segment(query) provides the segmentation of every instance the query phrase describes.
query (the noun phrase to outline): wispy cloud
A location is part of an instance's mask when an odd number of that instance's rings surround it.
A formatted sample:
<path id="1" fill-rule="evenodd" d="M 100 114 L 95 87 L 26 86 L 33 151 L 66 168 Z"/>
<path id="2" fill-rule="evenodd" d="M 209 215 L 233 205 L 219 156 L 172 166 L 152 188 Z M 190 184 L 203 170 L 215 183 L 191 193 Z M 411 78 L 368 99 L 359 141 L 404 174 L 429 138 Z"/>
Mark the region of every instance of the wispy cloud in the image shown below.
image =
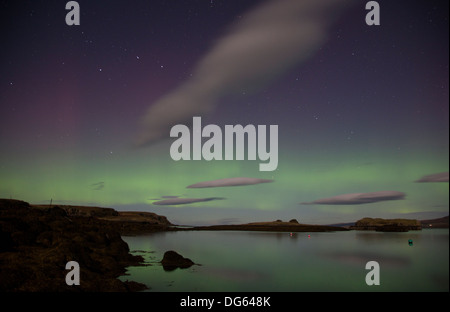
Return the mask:
<path id="1" fill-rule="evenodd" d="M 94 190 L 102 190 L 105 186 L 105 182 L 99 182 L 91 184 L 91 188 Z"/>
<path id="2" fill-rule="evenodd" d="M 215 180 L 201 182 L 187 186 L 187 188 L 203 188 L 218 187 L 239 186 L 250 185 L 273 182 L 273 180 L 267 179 L 263 179 L 243 177 L 237 177 L 235 178 L 227 178 Z"/>
<path id="3" fill-rule="evenodd" d="M 438 173 L 424 176 L 414 182 L 449 182 L 449 172 L 441 172 L 443 173 Z"/>
<path id="4" fill-rule="evenodd" d="M 194 203 L 211 201 L 216 200 L 222 200 L 225 198 L 217 197 L 212 197 L 210 198 L 172 198 L 159 201 L 153 202 L 153 205 L 181 205 L 190 204 Z"/>
<path id="5" fill-rule="evenodd" d="M 373 203 L 382 201 L 393 200 L 399 200 L 404 199 L 405 193 L 394 191 L 382 191 L 378 192 L 360 193 L 345 194 L 332 197 L 328 198 L 319 199 L 312 202 L 308 202 L 300 203 L 306 205 L 353 205 Z"/>
<path id="6" fill-rule="evenodd" d="M 253 91 L 273 80 L 294 66 L 306 60 L 326 41 L 328 29 L 336 17 L 341 8 L 347 5 L 351 0 L 272 0 L 264 3 L 248 13 L 237 24 L 230 28 L 228 34 L 218 40 L 212 48 L 199 62 L 195 68 L 192 78 L 151 105 L 141 120 L 141 127 L 135 142 L 137 146 L 147 145 L 163 138 L 168 138 L 170 129 L 173 125 L 181 123 L 187 124 L 191 121 L 193 116 L 203 116 L 214 109 L 218 99 L 225 95 L 243 91 Z"/>

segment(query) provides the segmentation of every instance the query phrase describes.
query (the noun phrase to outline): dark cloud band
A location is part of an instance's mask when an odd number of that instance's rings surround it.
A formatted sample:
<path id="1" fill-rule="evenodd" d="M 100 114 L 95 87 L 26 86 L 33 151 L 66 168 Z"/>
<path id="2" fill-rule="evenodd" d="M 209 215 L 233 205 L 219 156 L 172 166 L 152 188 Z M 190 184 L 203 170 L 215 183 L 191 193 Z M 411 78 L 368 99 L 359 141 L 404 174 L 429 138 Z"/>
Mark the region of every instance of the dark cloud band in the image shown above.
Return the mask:
<path id="1" fill-rule="evenodd" d="M 404 199 L 405 193 L 394 191 L 381 191 L 379 192 L 361 193 L 345 194 L 323 199 L 319 199 L 312 202 L 305 202 L 300 204 L 309 205 L 353 205 L 373 203 L 382 201 L 393 200 L 399 200 Z"/>
<path id="2" fill-rule="evenodd" d="M 187 186 L 187 188 L 201 188 L 218 187 L 239 186 L 250 185 L 273 182 L 273 180 L 265 179 L 252 178 L 242 177 L 238 177 L 234 178 L 228 178 L 201 182 Z"/>
<path id="3" fill-rule="evenodd" d="M 438 173 L 424 176 L 414 182 L 449 182 L 449 172 L 441 172 L 443 173 Z"/>
<path id="4" fill-rule="evenodd" d="M 211 201 L 216 200 L 221 200 L 225 198 L 217 197 L 212 197 L 210 198 L 172 198 L 159 201 L 153 202 L 154 205 L 181 205 L 190 204 L 194 203 Z"/>

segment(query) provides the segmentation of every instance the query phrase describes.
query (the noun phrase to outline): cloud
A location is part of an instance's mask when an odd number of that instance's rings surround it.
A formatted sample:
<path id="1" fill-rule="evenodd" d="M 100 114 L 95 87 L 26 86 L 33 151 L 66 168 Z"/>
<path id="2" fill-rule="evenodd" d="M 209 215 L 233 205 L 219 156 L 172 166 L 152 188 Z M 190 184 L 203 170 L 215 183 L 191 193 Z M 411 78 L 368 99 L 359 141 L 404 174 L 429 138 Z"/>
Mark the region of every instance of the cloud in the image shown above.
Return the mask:
<path id="1" fill-rule="evenodd" d="M 141 120 L 140 129 L 135 141 L 136 146 L 144 146 L 164 138 L 168 138 L 170 129 L 175 124 L 189 124 L 193 116 L 202 116 L 214 110 L 217 102 L 222 96 L 243 91 L 254 91 L 271 81 L 294 66 L 306 60 L 321 46 L 325 43 L 329 26 L 335 19 L 340 8 L 347 5 L 351 0 L 273 0 L 266 2 L 244 15 L 242 19 L 230 28 L 228 33 L 217 41 L 215 45 L 204 56 L 195 67 L 192 78 L 158 100 L 150 106 Z"/>
<path id="2" fill-rule="evenodd" d="M 215 200 L 221 200 L 225 198 L 217 197 L 212 197 L 210 198 L 172 198 L 159 201 L 155 202 L 152 203 L 155 205 L 180 205 L 189 204 L 193 203 L 210 201 Z"/>
<path id="3" fill-rule="evenodd" d="M 443 173 L 438 173 L 424 176 L 421 178 L 415 181 L 416 182 L 449 182 L 449 172 L 441 172 Z"/>
<path id="4" fill-rule="evenodd" d="M 397 200 L 404 199 L 405 193 L 394 191 L 381 191 L 379 192 L 361 193 L 345 194 L 323 199 L 319 199 L 312 202 L 306 202 L 300 204 L 309 205 L 353 205 L 373 203 L 382 201 L 391 200 Z"/>
<path id="5" fill-rule="evenodd" d="M 105 182 L 99 182 L 91 184 L 92 189 L 95 190 L 102 190 L 104 188 L 105 184 Z"/>
<path id="6" fill-rule="evenodd" d="M 250 185 L 273 182 L 273 180 L 265 179 L 252 178 L 242 177 L 238 177 L 234 178 L 227 178 L 209 181 L 200 182 L 198 183 L 187 186 L 187 188 L 199 188 L 218 187 L 239 186 Z"/>

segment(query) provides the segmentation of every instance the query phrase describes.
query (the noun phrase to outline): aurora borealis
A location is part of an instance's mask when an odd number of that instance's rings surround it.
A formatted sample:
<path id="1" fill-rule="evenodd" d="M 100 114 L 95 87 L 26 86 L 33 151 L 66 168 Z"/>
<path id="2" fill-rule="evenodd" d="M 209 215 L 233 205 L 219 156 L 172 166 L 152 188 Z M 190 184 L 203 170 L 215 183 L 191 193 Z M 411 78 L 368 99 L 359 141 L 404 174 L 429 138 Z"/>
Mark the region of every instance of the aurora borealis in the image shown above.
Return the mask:
<path id="1" fill-rule="evenodd" d="M 365 1 L 334 1 L 345 4 L 340 15 L 323 30 L 314 19 L 304 25 L 315 25 L 295 46 L 290 40 L 276 42 L 296 52 L 273 48 L 258 60 L 259 51 L 240 50 L 253 36 L 242 36 L 242 41 L 232 41 L 232 34 L 253 33 L 266 1 L 230 1 L 208 0 L 186 1 L 132 1 L 79 1 L 81 13 L 80 26 L 66 26 L 65 1 L 6 1 L 1 3 L 2 36 L 0 90 L 0 197 L 21 199 L 33 203 L 92 205 L 128 210 L 150 211 L 167 216 L 175 224 L 231 223 L 295 218 L 301 222 L 322 224 L 354 221 L 362 217 L 440 217 L 448 214 L 448 176 L 439 182 L 428 182 L 426 176 L 448 172 L 449 130 L 448 1 L 380 1 L 381 26 L 365 25 Z M 173 161 L 169 152 L 173 138 L 161 131 L 161 140 L 147 144 L 155 136 L 145 136 L 143 146 L 135 146 L 145 115 L 147 131 L 154 131 L 155 121 L 171 120 L 173 112 L 193 120 L 189 102 L 205 124 L 228 125 L 278 125 L 278 168 L 274 171 L 259 171 L 259 161 L 242 160 L 224 161 Z M 336 205 L 303 204 L 346 194 L 384 192 L 404 192 L 405 198 L 360 204 Z M 274 182 L 224 187 L 191 188 L 187 186 L 206 181 L 242 177 L 269 180 Z M 173 198 L 219 199 L 176 205 L 156 205 L 152 203 Z M 297 36 L 296 32 L 287 34 L 283 23 L 282 32 L 264 32 L 263 43 L 283 34 Z M 152 108 L 177 100 L 177 107 L 156 112 Z M 231 42 L 239 54 L 218 53 Z M 293 26 L 303 27 L 303 19 L 295 14 Z M 298 57 L 303 44 L 310 44 L 312 49 Z M 269 30 L 280 24 L 270 18 Z M 314 37 L 316 26 L 321 30 L 319 39 Z"/>

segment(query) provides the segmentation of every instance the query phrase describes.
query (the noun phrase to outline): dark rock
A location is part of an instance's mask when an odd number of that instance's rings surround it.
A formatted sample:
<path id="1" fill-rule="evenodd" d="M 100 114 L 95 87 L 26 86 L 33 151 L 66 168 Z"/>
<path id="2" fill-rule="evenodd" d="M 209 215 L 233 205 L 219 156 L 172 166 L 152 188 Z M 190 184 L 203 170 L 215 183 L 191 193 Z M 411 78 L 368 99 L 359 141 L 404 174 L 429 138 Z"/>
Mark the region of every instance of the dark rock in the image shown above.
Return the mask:
<path id="1" fill-rule="evenodd" d="M 50 216 L 61 217 L 67 216 L 67 212 L 63 209 L 58 206 L 53 206 L 55 207 L 52 207 L 47 210 L 47 214 Z"/>
<path id="2" fill-rule="evenodd" d="M 175 270 L 177 268 L 188 268 L 193 265 L 196 264 L 188 258 L 185 258 L 176 252 L 171 250 L 165 252 L 162 260 L 161 263 L 164 269 L 164 270 L 169 271 Z"/>
<path id="3" fill-rule="evenodd" d="M 59 207 L 65 211 L 69 216 L 75 216 L 98 217 L 105 217 L 118 216 L 119 212 L 111 208 L 93 207 L 76 206 L 64 205 L 60 205 L 62 206 L 57 206 Z"/>
<path id="4" fill-rule="evenodd" d="M 134 256 L 129 253 L 129 247 L 122 239 L 120 234 L 114 227 L 108 226 L 108 222 L 89 216 L 69 216 L 65 210 L 59 207 L 43 207 L 37 208 L 21 201 L 0 199 L 0 291 L 42 292 L 81 291 L 126 291 L 146 289 L 146 285 L 135 283 L 123 282 L 117 278 L 124 274 L 128 266 L 139 265 L 143 262 L 143 258 L 139 256 Z M 65 276 L 69 271 L 64 268 L 68 261 L 77 261 L 80 267 L 80 286 L 68 286 L 65 281 Z"/>
<path id="5" fill-rule="evenodd" d="M 127 280 L 122 283 L 124 283 L 126 288 L 127 288 L 127 291 L 132 292 L 142 291 L 147 289 L 149 288 L 144 285 L 143 284 L 132 281 L 129 281 Z"/>
<path id="6" fill-rule="evenodd" d="M 14 208 L 16 212 L 18 212 L 23 211 L 28 209 L 30 205 L 26 202 L 18 200 L 8 199 L 0 199 L 0 210 Z"/>
<path id="7" fill-rule="evenodd" d="M 74 218 L 84 217 L 92 226 L 99 226 L 103 229 L 107 229 L 117 231 L 122 235 L 137 235 L 147 233 L 170 230 L 172 225 L 165 216 L 161 216 L 151 212 L 132 211 L 120 212 L 110 208 L 82 206 L 60 205 L 55 206 L 43 205 L 34 205 L 31 207 L 44 211 L 48 214 L 62 217 L 65 216 L 70 220 Z M 55 219 L 55 222 L 60 222 L 60 219 Z M 92 222 L 88 220 L 95 220 Z"/>
<path id="8" fill-rule="evenodd" d="M 11 251 L 13 250 L 14 244 L 14 243 L 9 232 L 5 231 L 0 227 L 0 252 Z"/>

